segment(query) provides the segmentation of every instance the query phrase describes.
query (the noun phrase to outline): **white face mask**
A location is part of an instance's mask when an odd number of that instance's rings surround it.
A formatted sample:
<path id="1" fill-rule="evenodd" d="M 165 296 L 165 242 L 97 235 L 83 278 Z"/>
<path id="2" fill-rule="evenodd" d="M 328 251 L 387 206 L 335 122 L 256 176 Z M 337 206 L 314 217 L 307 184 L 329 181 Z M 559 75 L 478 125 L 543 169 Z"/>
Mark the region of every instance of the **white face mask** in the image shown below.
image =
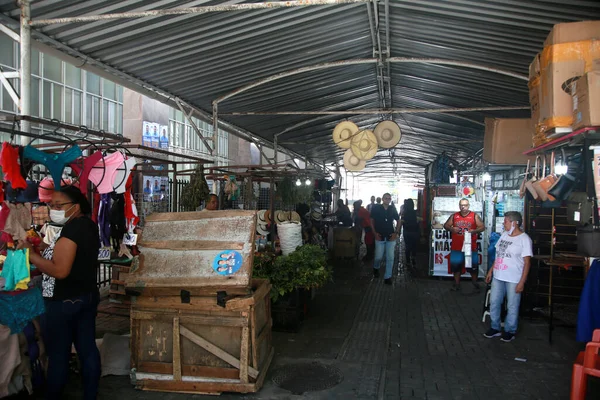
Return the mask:
<path id="1" fill-rule="evenodd" d="M 69 209 L 65 210 L 50 210 L 49 216 L 50 216 L 51 221 L 55 223 L 60 225 L 64 225 L 69 219 L 71 217 L 66 217 L 65 215 L 66 211 L 68 211 L 74 207 L 76 205 L 72 205 Z"/>
<path id="2" fill-rule="evenodd" d="M 516 228 L 516 225 L 514 221 L 511 222 L 511 227 L 509 231 L 508 232 L 509 235 L 513 235 L 512 234 Z"/>

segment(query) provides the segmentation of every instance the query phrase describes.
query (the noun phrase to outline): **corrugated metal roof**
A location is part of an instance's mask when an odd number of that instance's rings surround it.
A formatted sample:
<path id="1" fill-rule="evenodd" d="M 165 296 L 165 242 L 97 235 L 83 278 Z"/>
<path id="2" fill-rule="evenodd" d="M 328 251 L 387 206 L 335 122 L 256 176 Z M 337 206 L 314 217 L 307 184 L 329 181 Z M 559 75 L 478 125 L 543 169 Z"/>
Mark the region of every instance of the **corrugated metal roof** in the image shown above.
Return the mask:
<path id="1" fill-rule="evenodd" d="M 439 0 L 390 1 L 388 16 L 385 1 L 378 1 L 377 14 L 369 3 L 150 17 L 42 26 L 35 29 L 93 58 L 177 96 L 210 113 L 213 100 L 256 80 L 297 68 L 334 61 L 373 58 L 378 47 L 377 34 L 374 41 L 369 20 L 378 16 L 379 40 L 384 51 L 389 45 L 391 57 L 435 58 L 478 63 L 526 75 L 529 64 L 555 23 L 600 18 L 600 7 L 597 1 Z M 391 63 L 382 69 L 391 84 L 391 99 L 385 89 L 386 105 L 401 108 L 528 106 L 528 89 L 525 81 L 486 71 L 461 67 L 416 63 Z M 382 104 L 377 72 L 377 64 L 343 66 L 298 74 L 258 86 L 219 104 L 220 113 L 376 109 Z M 394 151 L 380 151 L 376 159 L 368 162 L 367 172 L 391 171 L 392 152 L 396 170 L 408 176 L 422 175 L 422 168 L 443 150 L 458 160 L 471 156 L 482 147 L 484 116 L 528 117 L 528 110 L 449 114 L 433 113 L 393 115 L 403 131 L 403 139 Z M 222 118 L 269 141 L 290 127 L 298 126 L 278 138 L 287 147 L 320 162 L 340 162 L 343 152 L 330 141 L 332 128 L 343 119 L 353 120 L 363 128 L 371 128 L 385 116 L 371 114 L 346 116 L 322 115 L 227 115 Z M 241 3 L 237 1 L 44 0 L 32 2 L 32 19 Z M 0 0 L 0 11 L 17 20 L 20 12 L 12 0 Z"/>

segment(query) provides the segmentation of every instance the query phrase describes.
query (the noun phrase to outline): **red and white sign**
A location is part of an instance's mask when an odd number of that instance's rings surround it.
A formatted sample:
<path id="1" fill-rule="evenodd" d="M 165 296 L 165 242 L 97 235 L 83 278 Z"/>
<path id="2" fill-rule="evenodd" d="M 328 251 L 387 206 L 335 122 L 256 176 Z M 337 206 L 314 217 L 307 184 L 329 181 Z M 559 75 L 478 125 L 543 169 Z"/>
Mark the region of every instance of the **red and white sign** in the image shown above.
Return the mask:
<path id="1" fill-rule="evenodd" d="M 452 276 L 450 264 L 451 242 L 451 233 L 443 229 L 433 229 L 432 232 L 433 261 L 432 276 Z M 482 234 L 477 234 L 477 249 L 479 264 L 479 276 L 484 277 L 484 265 L 483 238 Z M 462 272 L 464 276 L 470 276 L 463 267 L 463 271 Z"/>

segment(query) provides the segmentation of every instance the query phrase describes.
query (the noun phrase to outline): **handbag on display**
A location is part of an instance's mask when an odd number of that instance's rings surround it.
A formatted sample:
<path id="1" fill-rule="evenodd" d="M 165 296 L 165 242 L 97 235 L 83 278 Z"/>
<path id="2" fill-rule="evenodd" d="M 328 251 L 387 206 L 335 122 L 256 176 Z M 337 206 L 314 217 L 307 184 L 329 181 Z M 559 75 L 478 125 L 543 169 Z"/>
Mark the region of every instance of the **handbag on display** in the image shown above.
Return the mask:
<path id="1" fill-rule="evenodd" d="M 560 176 L 553 186 L 549 189 L 548 193 L 554 197 L 559 200 L 566 200 L 567 198 L 574 188 L 577 181 L 576 177 L 572 176 L 567 172 Z M 568 166 L 567 158 L 564 149 L 561 149 L 562 155 L 562 163 Z"/>
<path id="2" fill-rule="evenodd" d="M 519 197 L 522 198 L 526 195 L 527 190 L 526 185 L 527 180 L 528 182 L 529 176 L 530 165 L 530 161 L 528 158 L 526 170 L 522 181 L 520 185 L 519 192 Z"/>
<path id="3" fill-rule="evenodd" d="M 531 178 L 525 182 L 525 187 L 527 190 L 531 195 L 534 200 L 537 200 L 539 197 L 534 185 L 538 179 L 539 167 L 538 160 L 541 158 L 538 156 L 536 156 L 534 167 Z"/>
<path id="4" fill-rule="evenodd" d="M 546 158 L 544 155 L 542 171 L 542 177 L 533 184 L 539 197 L 543 201 L 549 200 L 553 201 L 556 199 L 554 197 L 548 194 L 548 191 L 552 185 L 556 182 L 556 176 L 554 173 L 554 164 L 553 166 L 554 158 L 554 153 L 552 153 L 551 160 L 550 170 L 550 174 L 546 175 Z"/>
<path id="5" fill-rule="evenodd" d="M 600 229 L 595 228 L 593 225 L 585 225 L 577 229 L 577 253 L 584 256 L 591 257 L 600 257 Z"/>
<path id="6" fill-rule="evenodd" d="M 571 192 L 566 201 L 567 205 L 567 213 L 566 217 L 569 224 L 584 224 L 588 223 L 592 215 L 593 203 L 588 197 L 587 192 Z"/>

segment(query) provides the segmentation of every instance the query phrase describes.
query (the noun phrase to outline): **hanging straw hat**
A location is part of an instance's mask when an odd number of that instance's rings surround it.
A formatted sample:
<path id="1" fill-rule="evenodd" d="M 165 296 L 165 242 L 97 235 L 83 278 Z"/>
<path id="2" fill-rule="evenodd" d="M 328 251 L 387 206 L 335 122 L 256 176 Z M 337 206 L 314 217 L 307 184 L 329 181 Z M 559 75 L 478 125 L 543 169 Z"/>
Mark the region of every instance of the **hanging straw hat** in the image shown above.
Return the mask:
<path id="1" fill-rule="evenodd" d="M 352 138 L 359 130 L 357 125 L 350 121 L 344 121 L 338 124 L 337 124 L 333 131 L 333 140 L 335 144 L 342 148 L 350 148 Z"/>
<path id="2" fill-rule="evenodd" d="M 378 143 L 377 139 L 372 131 L 368 130 L 364 130 L 359 132 L 352 137 L 351 144 L 351 148 L 352 152 L 355 156 L 361 160 L 368 160 L 374 157 L 377 152 L 378 148 Z"/>
<path id="3" fill-rule="evenodd" d="M 349 171 L 358 171 L 363 170 L 366 164 L 365 160 L 362 160 L 353 154 L 352 149 L 349 149 L 345 152 L 344 157 L 344 167 Z"/>
<path id="4" fill-rule="evenodd" d="M 401 138 L 401 131 L 399 126 L 395 122 L 390 120 L 386 120 L 378 123 L 374 130 L 374 134 L 376 137 L 379 147 L 386 148 L 391 148 L 397 145 Z"/>
<path id="5" fill-rule="evenodd" d="M 287 217 L 287 213 L 283 211 L 279 210 L 278 210 L 276 211 L 275 212 L 275 222 L 277 223 L 281 223 L 289 221 L 289 220 Z"/>
<path id="6" fill-rule="evenodd" d="M 268 230 L 266 225 L 259 223 L 257 223 L 256 228 L 257 233 L 258 233 L 261 235 L 268 235 L 270 232 Z"/>
<path id="7" fill-rule="evenodd" d="M 268 222 L 265 220 L 265 216 L 266 210 L 259 210 L 257 214 L 257 223 L 267 224 L 266 223 Z"/>

